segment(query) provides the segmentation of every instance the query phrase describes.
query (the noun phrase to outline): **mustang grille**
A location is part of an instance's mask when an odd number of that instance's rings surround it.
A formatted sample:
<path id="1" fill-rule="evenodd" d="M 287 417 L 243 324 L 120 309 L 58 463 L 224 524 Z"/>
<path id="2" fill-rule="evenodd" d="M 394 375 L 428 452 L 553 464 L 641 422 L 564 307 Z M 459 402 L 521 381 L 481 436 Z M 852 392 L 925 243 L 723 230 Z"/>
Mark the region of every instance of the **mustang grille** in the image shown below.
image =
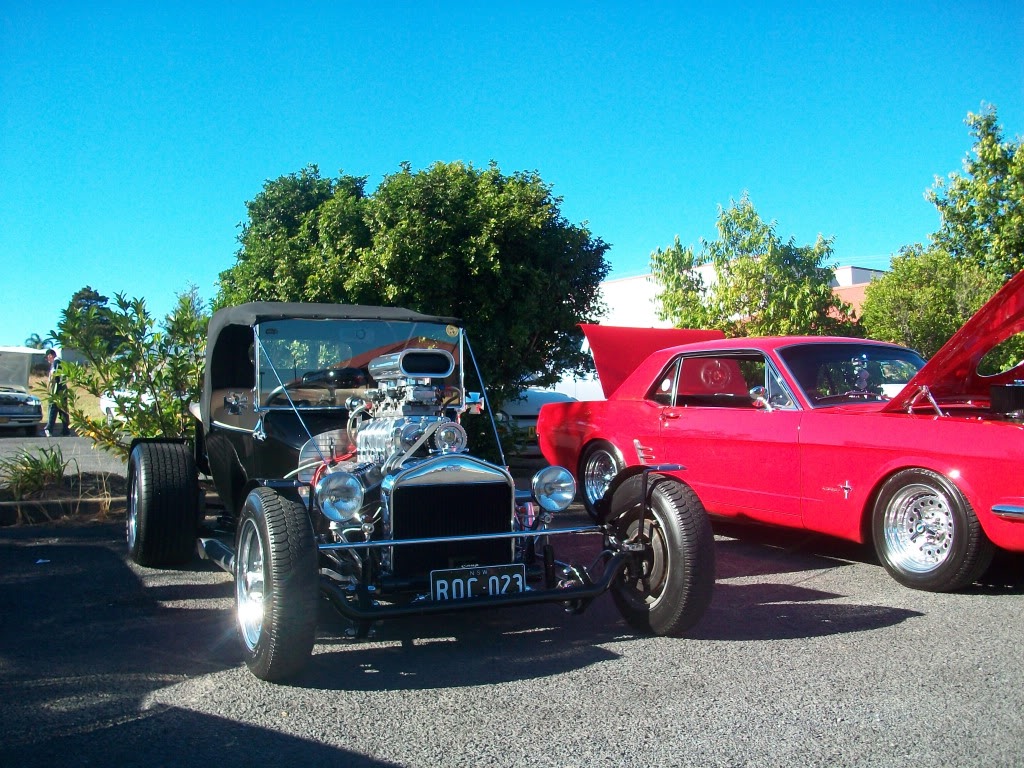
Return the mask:
<path id="1" fill-rule="evenodd" d="M 395 489 L 392 501 L 393 535 L 394 540 L 503 532 L 509 532 L 513 501 L 511 488 L 505 483 L 450 484 L 401 486 Z M 392 561 L 393 574 L 398 578 L 425 577 L 430 570 L 458 567 L 471 564 L 498 564 L 512 562 L 514 544 L 508 539 L 394 547 Z"/>

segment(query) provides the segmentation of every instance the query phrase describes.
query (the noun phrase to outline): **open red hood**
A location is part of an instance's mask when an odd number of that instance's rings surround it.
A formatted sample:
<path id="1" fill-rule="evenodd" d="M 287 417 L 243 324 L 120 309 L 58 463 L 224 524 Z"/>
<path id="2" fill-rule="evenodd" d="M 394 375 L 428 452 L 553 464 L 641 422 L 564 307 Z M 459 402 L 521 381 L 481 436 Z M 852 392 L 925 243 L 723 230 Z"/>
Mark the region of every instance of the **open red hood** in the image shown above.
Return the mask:
<path id="1" fill-rule="evenodd" d="M 957 399 L 988 398 L 991 385 L 1008 383 L 1018 379 L 1024 379 L 1024 362 L 995 376 L 980 376 L 977 370 L 980 360 L 997 345 L 1024 330 L 1024 270 L 1012 278 L 974 315 L 970 318 L 882 410 L 891 412 L 906 410 L 921 387 L 925 385 L 936 399 L 953 398 Z"/>
<path id="2" fill-rule="evenodd" d="M 724 338 L 722 331 L 712 330 L 639 328 L 590 324 L 580 324 L 589 342 L 605 397 L 609 397 L 635 369 L 644 360 L 653 352 L 663 348 L 712 339 Z"/>

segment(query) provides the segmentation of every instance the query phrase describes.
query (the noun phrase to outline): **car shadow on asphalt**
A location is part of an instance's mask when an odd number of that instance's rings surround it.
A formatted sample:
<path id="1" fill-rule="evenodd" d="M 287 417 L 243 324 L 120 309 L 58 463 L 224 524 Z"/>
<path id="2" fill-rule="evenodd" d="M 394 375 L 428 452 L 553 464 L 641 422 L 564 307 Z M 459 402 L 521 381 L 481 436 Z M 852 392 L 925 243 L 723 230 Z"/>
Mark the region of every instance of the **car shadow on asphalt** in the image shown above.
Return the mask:
<path id="1" fill-rule="evenodd" d="M 316 654 L 309 669 L 292 684 L 318 689 L 375 691 L 382 690 L 425 690 L 439 688 L 485 686 L 527 679 L 544 678 L 620 658 L 618 654 L 601 645 L 634 637 L 605 598 L 598 598 L 583 615 L 569 615 L 557 604 L 471 611 L 406 618 L 377 623 L 366 640 L 352 640 L 347 634 L 350 624 L 328 606 L 321 612 Z"/>
<path id="2" fill-rule="evenodd" d="M 757 524 L 716 520 L 713 526 L 718 539 L 716 544 L 718 555 L 717 576 L 719 580 L 737 577 L 838 567 L 858 563 L 876 567 L 880 578 L 890 578 L 880 563 L 871 545 L 857 543 L 820 534 Z M 996 550 L 990 567 L 976 583 L 960 591 L 961 594 L 1024 594 L 1024 553 Z"/>

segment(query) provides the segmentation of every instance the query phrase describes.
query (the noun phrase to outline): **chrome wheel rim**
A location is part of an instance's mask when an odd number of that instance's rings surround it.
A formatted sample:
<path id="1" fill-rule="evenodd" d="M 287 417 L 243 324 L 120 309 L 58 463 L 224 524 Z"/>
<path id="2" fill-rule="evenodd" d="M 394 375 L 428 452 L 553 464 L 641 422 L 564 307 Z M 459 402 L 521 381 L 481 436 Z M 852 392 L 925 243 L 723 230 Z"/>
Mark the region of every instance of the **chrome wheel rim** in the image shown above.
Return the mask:
<path id="1" fill-rule="evenodd" d="M 617 460 L 606 450 L 600 449 L 591 454 L 587 461 L 584 472 L 584 490 L 588 503 L 593 504 L 603 497 L 617 472 Z"/>
<path id="2" fill-rule="evenodd" d="M 920 484 L 911 484 L 899 490 L 889 503 L 885 511 L 884 522 L 884 541 L 893 565 L 906 572 L 927 573 L 941 566 L 949 557 L 954 539 L 955 527 L 951 504 L 946 496 L 931 486 Z"/>
<path id="3" fill-rule="evenodd" d="M 235 576 L 237 616 L 243 640 L 250 652 L 255 649 L 261 637 L 264 619 L 265 593 L 264 555 L 262 541 L 255 524 L 251 519 L 245 519 L 240 534 Z"/>
<path id="4" fill-rule="evenodd" d="M 126 537 L 129 550 L 133 551 L 136 544 L 138 533 L 138 511 L 139 497 L 138 484 L 133 473 L 130 483 L 130 487 L 127 512 L 126 517 Z"/>
<path id="5" fill-rule="evenodd" d="M 644 543 L 645 547 L 642 559 L 639 562 L 639 574 L 631 565 L 623 573 L 623 580 L 625 585 L 624 596 L 632 602 L 650 608 L 654 607 L 662 600 L 668 575 L 669 561 L 669 550 L 662 528 L 656 519 L 646 516 L 644 523 L 644 534 L 638 537 L 639 520 L 632 521 L 626 531 L 626 539 L 631 542 Z"/>

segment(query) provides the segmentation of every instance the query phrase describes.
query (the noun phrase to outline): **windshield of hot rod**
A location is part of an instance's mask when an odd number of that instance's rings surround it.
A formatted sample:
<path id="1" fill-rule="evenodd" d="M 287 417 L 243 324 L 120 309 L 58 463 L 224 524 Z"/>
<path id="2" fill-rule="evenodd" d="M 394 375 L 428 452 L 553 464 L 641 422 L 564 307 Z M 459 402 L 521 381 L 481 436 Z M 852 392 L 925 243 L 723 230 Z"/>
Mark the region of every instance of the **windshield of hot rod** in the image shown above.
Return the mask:
<path id="1" fill-rule="evenodd" d="M 445 388 L 457 397 L 454 407 L 462 406 L 462 331 L 455 325 L 435 323 L 332 319 L 279 319 L 259 323 L 255 330 L 255 353 L 258 407 L 262 409 L 315 409 L 346 406 L 350 397 L 364 397 L 368 390 L 377 387 L 372 364 L 375 359 L 413 349 L 438 350 L 450 354 L 455 364 L 451 370 L 438 371 L 443 375 L 431 378 L 433 386 Z"/>

